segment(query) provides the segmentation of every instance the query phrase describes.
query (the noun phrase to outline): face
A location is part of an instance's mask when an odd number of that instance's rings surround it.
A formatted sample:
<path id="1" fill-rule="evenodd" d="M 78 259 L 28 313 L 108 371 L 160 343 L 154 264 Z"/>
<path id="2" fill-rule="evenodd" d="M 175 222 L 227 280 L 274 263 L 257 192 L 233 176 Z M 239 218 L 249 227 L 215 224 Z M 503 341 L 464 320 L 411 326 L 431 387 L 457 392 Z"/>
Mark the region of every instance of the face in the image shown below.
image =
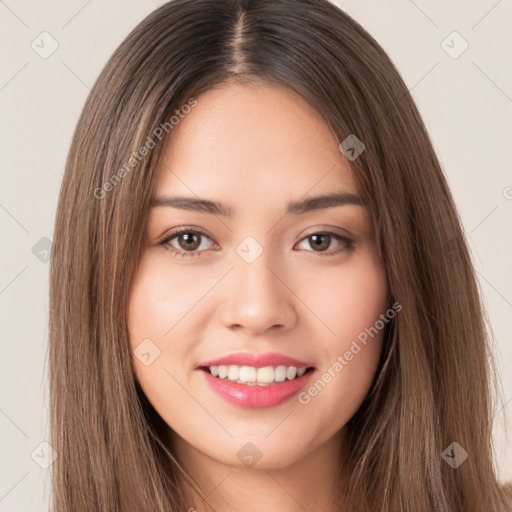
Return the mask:
<path id="1" fill-rule="evenodd" d="M 145 246 L 131 294 L 128 321 L 137 379 L 150 402 L 169 427 L 178 452 L 232 466 L 248 466 L 257 460 L 257 468 L 283 468 L 339 442 L 343 428 L 362 403 L 374 378 L 381 350 L 387 304 L 386 274 L 377 254 L 371 217 L 359 200 L 354 178 L 333 134 L 315 111 L 291 90 L 268 85 L 243 85 L 230 83 L 196 97 L 197 105 L 173 127 L 160 160 L 153 205 L 149 213 Z M 178 197 L 213 201 L 223 208 L 182 200 L 171 200 Z M 338 194 L 334 201 L 307 201 L 313 197 Z"/>

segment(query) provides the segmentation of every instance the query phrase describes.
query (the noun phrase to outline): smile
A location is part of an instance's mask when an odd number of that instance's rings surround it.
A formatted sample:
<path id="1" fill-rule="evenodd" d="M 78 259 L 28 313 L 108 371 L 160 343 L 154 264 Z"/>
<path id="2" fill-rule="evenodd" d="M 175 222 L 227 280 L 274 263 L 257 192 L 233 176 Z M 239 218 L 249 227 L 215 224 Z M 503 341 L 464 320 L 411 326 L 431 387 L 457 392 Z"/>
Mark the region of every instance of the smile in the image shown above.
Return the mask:
<path id="1" fill-rule="evenodd" d="M 276 406 L 284 402 L 296 394 L 304 387 L 314 371 L 313 367 L 305 368 L 289 367 L 282 365 L 275 367 L 270 366 L 258 368 L 254 367 L 234 365 L 221 365 L 202 367 L 198 368 L 201 372 L 210 388 L 227 402 L 244 408 L 266 408 Z"/>
<path id="2" fill-rule="evenodd" d="M 219 366 L 211 366 L 207 368 L 213 376 L 241 384 L 266 386 L 275 384 L 289 380 L 293 380 L 301 376 L 306 372 L 307 368 L 303 367 L 299 368 L 292 366 L 279 365 L 275 367 L 271 366 L 266 366 L 261 368 L 257 368 L 252 366 L 228 365 L 221 365 Z"/>

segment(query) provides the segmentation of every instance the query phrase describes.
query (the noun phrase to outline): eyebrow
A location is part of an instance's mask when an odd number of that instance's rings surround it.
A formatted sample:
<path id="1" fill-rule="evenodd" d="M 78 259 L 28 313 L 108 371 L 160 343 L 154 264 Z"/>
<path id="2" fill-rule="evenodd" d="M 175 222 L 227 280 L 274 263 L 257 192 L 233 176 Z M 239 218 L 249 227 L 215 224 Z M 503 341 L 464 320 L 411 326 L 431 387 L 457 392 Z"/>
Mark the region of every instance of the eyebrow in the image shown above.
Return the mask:
<path id="1" fill-rule="evenodd" d="M 289 202 L 287 206 L 287 213 L 297 215 L 338 206 L 353 205 L 358 205 L 363 206 L 363 202 L 359 196 L 348 192 L 339 192 L 337 193 L 329 194 L 311 197 L 294 202 Z M 153 199 L 150 205 L 152 208 L 162 206 L 172 207 L 192 211 L 229 217 L 233 216 L 231 208 L 221 203 L 212 200 L 190 197 L 176 196 L 174 197 L 158 197 Z"/>

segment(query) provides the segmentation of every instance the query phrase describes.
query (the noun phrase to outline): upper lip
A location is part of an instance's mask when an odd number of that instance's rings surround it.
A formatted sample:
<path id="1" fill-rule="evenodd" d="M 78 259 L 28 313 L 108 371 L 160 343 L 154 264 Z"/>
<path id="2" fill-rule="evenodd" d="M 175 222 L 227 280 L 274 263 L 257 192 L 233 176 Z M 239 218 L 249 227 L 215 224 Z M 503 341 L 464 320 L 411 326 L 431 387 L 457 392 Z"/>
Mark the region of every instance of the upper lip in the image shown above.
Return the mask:
<path id="1" fill-rule="evenodd" d="M 239 352 L 213 360 L 206 361 L 200 364 L 199 367 L 204 367 L 224 365 L 230 365 L 249 366 L 259 368 L 269 366 L 278 366 L 282 365 L 289 366 L 293 366 L 299 368 L 303 367 L 305 368 L 312 367 L 313 365 L 276 352 L 272 352 L 260 354 L 255 354 L 244 352 Z"/>

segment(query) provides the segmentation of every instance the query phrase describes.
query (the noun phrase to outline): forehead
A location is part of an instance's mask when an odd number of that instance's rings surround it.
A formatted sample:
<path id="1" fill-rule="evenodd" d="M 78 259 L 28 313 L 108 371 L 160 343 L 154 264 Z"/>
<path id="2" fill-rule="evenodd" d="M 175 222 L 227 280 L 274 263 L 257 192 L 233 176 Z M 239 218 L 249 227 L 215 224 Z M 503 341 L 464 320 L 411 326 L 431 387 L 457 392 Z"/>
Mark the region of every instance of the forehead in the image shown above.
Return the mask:
<path id="1" fill-rule="evenodd" d="M 254 85 L 228 83 L 206 92 L 195 98 L 198 104 L 181 118 L 169 134 L 159 161 L 155 195 L 175 193 L 202 196 L 212 196 L 232 202 L 238 199 L 247 205 L 262 206 L 261 200 L 282 202 L 308 194 L 341 190 L 356 194 L 357 190 L 350 167 L 339 150 L 337 140 L 319 114 L 302 98 L 290 88 L 264 84 Z"/>

